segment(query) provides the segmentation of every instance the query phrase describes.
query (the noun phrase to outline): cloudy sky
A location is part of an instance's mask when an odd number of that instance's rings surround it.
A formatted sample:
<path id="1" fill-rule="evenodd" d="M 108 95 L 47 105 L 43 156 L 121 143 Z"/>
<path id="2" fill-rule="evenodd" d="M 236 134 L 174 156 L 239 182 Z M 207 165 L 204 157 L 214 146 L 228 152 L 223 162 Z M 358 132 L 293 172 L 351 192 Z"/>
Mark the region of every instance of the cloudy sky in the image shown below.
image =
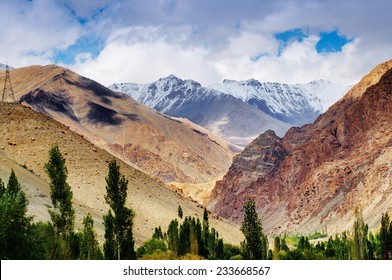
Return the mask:
<path id="1" fill-rule="evenodd" d="M 221 82 L 224 78 L 240 80 L 254 78 L 260 81 L 271 81 L 291 83 L 304 83 L 316 79 L 325 79 L 348 85 L 356 82 L 378 64 L 392 58 L 392 1 L 386 0 L 284 0 L 137 0 L 0 0 L 0 23 L 3 28 L 0 34 L 0 62 L 16 67 L 38 64 L 44 65 L 54 63 L 64 66 L 106 85 L 116 82 L 148 83 L 172 74 L 184 79 L 194 79 L 205 85 Z"/>

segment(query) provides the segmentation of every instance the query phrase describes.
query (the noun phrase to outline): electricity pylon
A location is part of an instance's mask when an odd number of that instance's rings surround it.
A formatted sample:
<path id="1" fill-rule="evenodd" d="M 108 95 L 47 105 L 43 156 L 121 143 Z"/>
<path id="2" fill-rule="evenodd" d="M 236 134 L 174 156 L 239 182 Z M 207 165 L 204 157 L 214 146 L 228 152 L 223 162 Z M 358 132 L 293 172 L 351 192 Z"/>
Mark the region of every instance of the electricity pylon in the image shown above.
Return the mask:
<path id="1" fill-rule="evenodd" d="M 10 76 L 9 66 L 7 64 L 6 67 L 6 72 L 2 97 L 1 101 L 5 101 L 5 100 L 8 96 L 10 100 L 11 98 L 11 102 L 16 102 L 13 90 L 11 81 Z"/>

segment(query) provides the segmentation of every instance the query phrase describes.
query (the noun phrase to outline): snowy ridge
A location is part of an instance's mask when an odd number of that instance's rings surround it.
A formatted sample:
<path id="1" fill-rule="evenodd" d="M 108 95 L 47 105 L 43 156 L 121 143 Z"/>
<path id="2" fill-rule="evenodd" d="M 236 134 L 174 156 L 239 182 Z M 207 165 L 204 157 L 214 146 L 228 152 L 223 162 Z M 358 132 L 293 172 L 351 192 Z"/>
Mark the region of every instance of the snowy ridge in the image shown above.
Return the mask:
<path id="1" fill-rule="evenodd" d="M 124 83 L 116 84 L 109 86 L 110 89 L 122 92 L 128 94 L 137 101 L 162 113 L 167 113 L 175 109 L 180 107 L 187 100 L 199 97 L 205 97 L 209 95 L 215 95 L 217 96 L 222 93 L 212 89 L 210 90 L 203 89 L 200 84 L 192 80 L 182 80 L 173 75 L 171 75 L 165 78 L 162 78 L 155 82 L 150 84 L 144 84 Z"/>
<path id="2" fill-rule="evenodd" d="M 293 85 L 267 82 L 262 83 L 254 79 L 243 81 L 225 80 L 220 84 L 209 85 L 209 88 L 221 91 L 236 97 L 281 120 L 298 125 L 313 121 L 320 114 L 324 112 L 334 103 L 341 98 L 349 87 L 332 83 L 328 81 L 322 80 L 313 81 L 306 84 L 297 84 Z"/>
<path id="3" fill-rule="evenodd" d="M 195 123 L 204 127 L 235 145 L 243 147 L 260 134 L 269 129 L 273 129 L 279 136 L 283 136 L 290 126 L 289 124 L 279 120 L 251 105 L 233 96 L 214 89 L 203 87 L 197 82 L 190 80 L 183 80 L 171 75 L 150 84 L 139 85 L 131 83 L 114 84 L 108 88 L 128 94 L 137 101 L 169 116 L 181 118 L 186 118 Z"/>
<path id="4" fill-rule="evenodd" d="M 225 80 L 221 83 L 203 87 L 197 82 L 190 80 L 182 80 L 173 75 L 171 75 L 150 84 L 141 85 L 129 83 L 117 84 L 113 85 L 109 88 L 126 93 L 133 97 L 137 101 L 166 114 L 178 117 L 187 117 L 187 113 L 182 110 L 182 106 L 190 102 L 205 100 L 211 98 L 225 98 L 224 95 L 229 95 L 238 99 L 281 121 L 294 125 L 300 125 L 313 122 L 320 114 L 325 112 L 331 105 L 340 99 L 349 88 L 349 87 L 337 84 L 324 80 L 319 80 L 304 84 L 285 84 L 269 82 L 260 82 L 254 79 L 250 79 L 245 81 Z M 194 117 L 193 121 L 197 123 L 201 121 Z"/>

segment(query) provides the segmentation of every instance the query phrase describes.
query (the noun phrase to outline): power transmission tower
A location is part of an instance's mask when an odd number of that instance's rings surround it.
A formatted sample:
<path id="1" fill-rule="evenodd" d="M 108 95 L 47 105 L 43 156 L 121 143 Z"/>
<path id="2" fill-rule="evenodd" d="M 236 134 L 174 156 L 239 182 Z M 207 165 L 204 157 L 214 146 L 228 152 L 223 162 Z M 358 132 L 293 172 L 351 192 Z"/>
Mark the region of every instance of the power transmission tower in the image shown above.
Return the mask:
<path id="1" fill-rule="evenodd" d="M 7 64 L 6 66 L 6 74 L 5 78 L 3 91 L 2 96 L 2 97 L 1 101 L 5 101 L 6 96 L 7 97 L 10 97 L 11 101 L 14 102 L 16 101 L 15 98 L 13 90 L 11 81 L 10 76 L 9 66 Z"/>

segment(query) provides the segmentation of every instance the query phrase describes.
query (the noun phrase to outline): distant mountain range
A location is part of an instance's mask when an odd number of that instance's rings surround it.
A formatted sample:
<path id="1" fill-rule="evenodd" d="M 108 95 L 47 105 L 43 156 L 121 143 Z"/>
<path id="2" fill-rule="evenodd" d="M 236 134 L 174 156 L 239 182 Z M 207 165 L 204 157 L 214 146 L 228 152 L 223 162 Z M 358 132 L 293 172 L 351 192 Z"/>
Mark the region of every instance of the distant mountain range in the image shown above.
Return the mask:
<path id="1" fill-rule="evenodd" d="M 293 125 L 300 125 L 313 121 L 332 104 L 338 100 L 346 91 L 348 87 L 321 80 L 302 85 L 293 85 L 274 83 L 261 83 L 253 79 L 245 81 L 224 80 L 223 84 L 217 84 L 206 87 L 202 87 L 200 83 L 192 80 L 184 80 L 172 75 L 150 84 L 140 84 L 128 83 L 112 84 L 109 88 L 128 94 L 137 101 L 169 116 L 186 118 L 197 124 L 206 128 L 236 145 L 244 147 L 260 134 L 269 129 L 274 130 L 279 136 L 283 136 L 287 129 Z"/>
<path id="2" fill-rule="evenodd" d="M 241 99 L 241 100 L 278 119 L 293 125 L 301 125 L 312 122 L 322 113 L 326 111 L 329 107 L 343 96 L 348 91 L 349 87 L 323 80 L 318 80 L 305 84 L 286 84 L 266 82 L 262 83 L 253 79 L 244 81 L 224 80 L 223 83 L 209 86 L 209 87 Z"/>

